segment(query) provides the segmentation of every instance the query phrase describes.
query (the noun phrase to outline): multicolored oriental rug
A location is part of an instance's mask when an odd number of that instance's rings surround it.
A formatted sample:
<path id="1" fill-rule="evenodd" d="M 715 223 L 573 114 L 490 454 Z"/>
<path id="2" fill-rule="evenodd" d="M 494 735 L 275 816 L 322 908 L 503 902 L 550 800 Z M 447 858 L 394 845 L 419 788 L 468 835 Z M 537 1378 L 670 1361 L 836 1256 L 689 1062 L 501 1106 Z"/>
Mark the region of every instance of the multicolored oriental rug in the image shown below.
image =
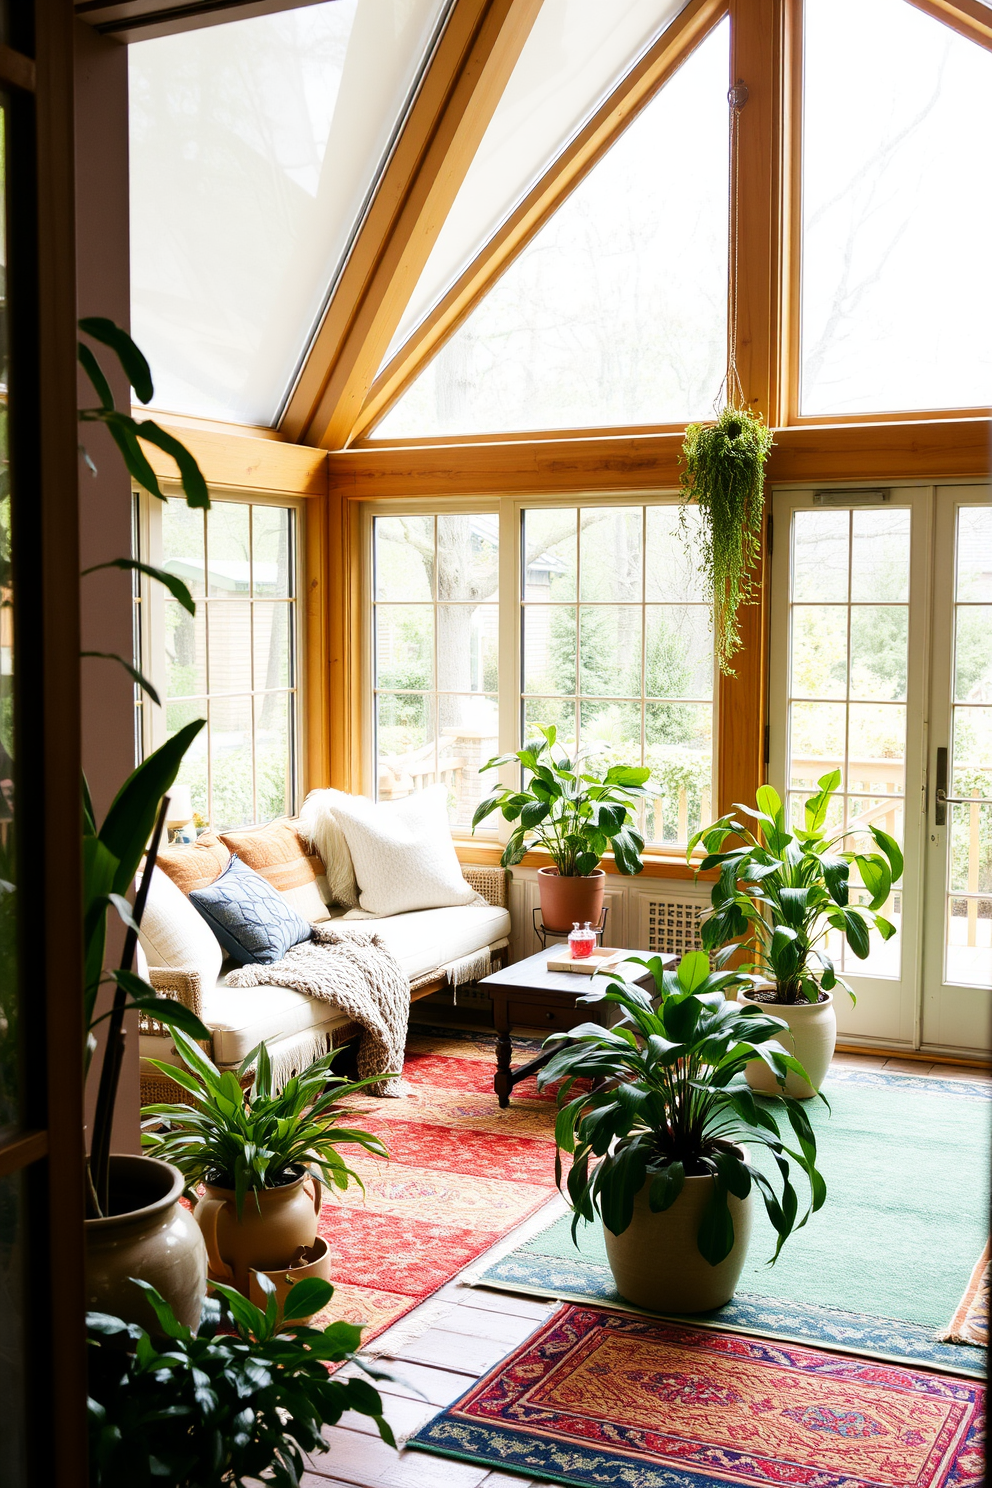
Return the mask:
<path id="1" fill-rule="evenodd" d="M 407 1445 L 423 1451 L 586 1488 L 721 1488 L 728 1483 L 766 1488 L 964 1488 L 983 1480 L 983 1387 L 978 1383 L 782 1343 L 647 1319 L 600 1308 L 566 1305 L 510 1356 L 416 1434 Z"/>
<path id="2" fill-rule="evenodd" d="M 760 1211 L 737 1295 L 726 1307 L 695 1322 L 984 1378 L 986 1356 L 977 1336 L 946 1343 L 948 1323 L 988 1236 L 987 1170 L 992 1081 L 941 1080 L 835 1067 L 825 1087 L 832 1109 L 811 1102 L 806 1106 L 817 1132 L 818 1162 L 829 1189 L 824 1208 L 788 1241 L 775 1265 L 770 1267 L 771 1233 Z M 571 1239 L 571 1216 L 565 1216 L 492 1263 L 475 1281 L 484 1287 L 561 1300 L 624 1307 L 609 1270 L 600 1223 L 578 1226 L 578 1249 Z"/>
<path id="3" fill-rule="evenodd" d="M 495 1044 L 493 1035 L 429 1033 L 410 1036 L 404 1073 L 414 1095 L 396 1099 L 355 1098 L 355 1124 L 381 1137 L 392 1158 L 387 1164 L 355 1148 L 344 1154 L 366 1187 L 325 1196 L 318 1230 L 330 1246 L 335 1296 L 323 1319 L 341 1317 L 367 1325 L 366 1344 L 458 1273 L 554 1194 L 554 1094 L 538 1095 L 534 1078 L 516 1087 L 511 1107 L 501 1111 L 494 1094 Z"/>

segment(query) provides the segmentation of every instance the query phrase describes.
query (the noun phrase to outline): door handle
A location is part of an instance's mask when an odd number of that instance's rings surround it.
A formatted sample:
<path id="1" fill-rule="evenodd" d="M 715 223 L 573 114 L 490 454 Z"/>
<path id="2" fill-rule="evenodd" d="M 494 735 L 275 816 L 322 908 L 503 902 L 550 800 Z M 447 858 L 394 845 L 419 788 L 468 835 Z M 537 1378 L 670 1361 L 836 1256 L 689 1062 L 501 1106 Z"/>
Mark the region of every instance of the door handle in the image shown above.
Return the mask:
<path id="1" fill-rule="evenodd" d="M 954 804 L 992 805 L 992 798 L 968 797 L 955 797 L 947 795 L 948 748 L 940 746 L 936 753 L 936 781 L 934 815 L 934 823 L 938 826 L 946 826 L 947 806 Z"/>

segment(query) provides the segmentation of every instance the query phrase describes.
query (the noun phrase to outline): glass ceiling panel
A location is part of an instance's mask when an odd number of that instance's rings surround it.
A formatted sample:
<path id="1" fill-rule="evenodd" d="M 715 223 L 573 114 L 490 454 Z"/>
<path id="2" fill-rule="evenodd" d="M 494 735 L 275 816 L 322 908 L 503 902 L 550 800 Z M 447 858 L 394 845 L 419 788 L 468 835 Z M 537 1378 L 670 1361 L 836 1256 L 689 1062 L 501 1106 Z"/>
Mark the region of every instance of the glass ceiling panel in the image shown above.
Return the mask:
<path id="1" fill-rule="evenodd" d="M 992 241 L 992 135 L 989 128 L 989 100 L 992 95 L 992 54 L 903 0 L 809 0 L 806 6 L 803 185 L 801 413 L 812 415 L 961 408 L 992 403 L 992 280 L 989 275 L 989 246 Z"/>
<path id="2" fill-rule="evenodd" d="M 405 438 L 683 422 L 710 414 L 726 373 L 729 25 L 725 20 L 713 31 L 541 229 L 377 426 L 372 438 Z"/>
<path id="3" fill-rule="evenodd" d="M 545 0 L 384 359 L 390 358 L 604 97 L 638 57 L 686 5 L 684 0 Z"/>
<path id="4" fill-rule="evenodd" d="M 132 332 L 154 369 L 157 408 L 246 423 L 274 422 L 389 147 L 449 0 L 329 0 L 325 3 L 144 42 L 130 46 Z"/>

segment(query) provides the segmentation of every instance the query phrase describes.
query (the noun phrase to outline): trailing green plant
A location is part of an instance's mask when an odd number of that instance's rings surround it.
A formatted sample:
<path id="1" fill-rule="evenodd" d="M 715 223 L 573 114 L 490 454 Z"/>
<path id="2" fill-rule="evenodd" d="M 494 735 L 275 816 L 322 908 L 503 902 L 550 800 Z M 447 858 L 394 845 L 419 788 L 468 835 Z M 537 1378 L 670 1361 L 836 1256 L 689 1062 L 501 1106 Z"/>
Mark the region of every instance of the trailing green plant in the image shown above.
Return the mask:
<path id="1" fill-rule="evenodd" d="M 833 929 L 841 934 L 855 956 L 863 960 L 870 952 L 870 932 L 874 929 L 887 941 L 896 927 L 880 913 L 903 869 L 903 855 L 895 839 L 871 822 L 857 833 L 869 832 L 881 852 L 837 851 L 839 844 L 856 833 L 848 830 L 830 835 L 825 829 L 832 798 L 840 783 L 839 769 L 820 777 L 818 792 L 805 801 L 805 828 L 790 829 L 780 796 L 768 784 L 758 789 L 755 809 L 737 803 L 731 812 L 693 836 L 687 850 L 689 859 L 700 841 L 707 850 L 697 869 L 720 869 L 711 892 L 711 905 L 701 918 L 701 940 L 707 950 L 741 940 L 754 949 L 755 960 L 748 970 L 773 984 L 779 1004 L 813 1003 L 839 985 L 855 1000 L 854 992 L 838 974 L 824 944 Z M 851 903 L 851 868 L 857 872 L 870 903 Z M 753 831 L 733 815 L 740 812 L 757 825 Z M 727 850 L 721 850 L 728 839 L 737 839 Z"/>
<path id="2" fill-rule="evenodd" d="M 223 1301 L 205 1299 L 198 1333 L 177 1322 L 170 1307 L 150 1283 L 138 1281 L 156 1315 L 162 1338 L 154 1340 L 140 1327 L 102 1313 L 88 1314 L 90 1481 L 92 1488 L 227 1488 L 264 1482 L 283 1488 L 298 1488 L 307 1465 L 305 1455 L 328 1452 L 321 1427 L 335 1424 L 347 1410 L 373 1419 L 383 1441 L 396 1446 L 378 1392 L 363 1378 L 329 1373 L 327 1366 L 353 1362 L 375 1380 L 389 1376 L 369 1369 L 356 1354 L 362 1329 L 341 1320 L 319 1330 L 294 1321 L 325 1307 L 335 1289 L 322 1279 L 304 1279 L 290 1289 L 280 1322 L 272 1282 L 262 1273 L 257 1283 L 268 1293 L 264 1312 L 229 1286 L 213 1284 Z"/>
<path id="3" fill-rule="evenodd" d="M 644 839 L 633 824 L 637 799 L 647 794 L 645 784 L 651 774 L 648 768 L 614 764 L 601 775 L 584 768 L 581 756 L 573 760 L 560 750 L 556 753 L 556 726 L 539 727 L 540 738 L 530 741 L 520 750 L 497 757 L 482 765 L 480 773 L 517 761 L 526 773 L 526 785 L 518 789 L 499 785 L 473 814 L 472 830 L 498 809 L 514 827 L 500 860 L 505 868 L 518 863 L 533 844 L 547 850 L 561 877 L 586 876 L 595 870 L 605 852 L 612 849 L 619 872 L 633 876 L 641 871 Z"/>
<path id="4" fill-rule="evenodd" d="M 682 452 L 684 465 L 680 481 L 682 500 L 695 502 L 701 519 L 702 554 L 693 542 L 689 550 L 698 561 L 713 608 L 716 655 L 721 672 L 733 676 L 729 659 L 741 648 L 738 608 L 754 600 L 754 569 L 759 557 L 764 499 L 764 466 L 773 444 L 772 434 L 761 417 L 748 410 L 727 406 L 712 425 L 691 424 L 687 428 Z M 683 538 L 689 547 L 688 530 L 683 521 Z"/>
<path id="5" fill-rule="evenodd" d="M 143 1131 L 142 1144 L 149 1154 L 173 1164 L 185 1176 L 187 1196 L 195 1201 L 197 1185 L 206 1182 L 234 1190 L 239 1219 L 247 1195 L 282 1185 L 307 1173 L 326 1186 L 344 1190 L 352 1180 L 362 1188 L 361 1178 L 347 1166 L 337 1147 L 356 1144 L 376 1156 L 388 1159 L 388 1152 L 378 1136 L 341 1124 L 349 1113 L 341 1103 L 382 1076 L 355 1082 L 334 1075 L 331 1066 L 339 1051 L 332 1051 L 286 1082 L 281 1091 L 273 1093 L 270 1061 L 264 1042 L 248 1053 L 238 1072 L 220 1071 L 194 1041 L 173 1029 L 174 1042 L 187 1068 L 152 1060 L 148 1061 L 188 1092 L 194 1104 L 156 1104 L 143 1107 L 143 1114 L 163 1122 L 161 1129 Z M 254 1065 L 254 1079 L 249 1092 L 243 1089 L 240 1081 Z"/>
<path id="6" fill-rule="evenodd" d="M 664 1212 L 677 1201 L 687 1177 L 710 1176 L 713 1187 L 697 1233 L 698 1251 L 712 1265 L 718 1265 L 734 1247 L 734 1226 L 727 1195 L 745 1198 L 756 1187 L 778 1238 L 773 1261 L 790 1235 L 824 1204 L 826 1185 L 816 1166 L 816 1139 L 801 1103 L 783 1096 L 776 1098 L 794 1132 L 796 1148 L 786 1147 L 768 1102 L 759 1102 L 737 1079 L 749 1061 L 759 1057 L 770 1069 L 781 1088 L 789 1071 L 806 1078 L 801 1063 L 772 1043 L 788 1025 L 775 1016 L 725 998 L 726 989 L 752 980 L 744 973 L 722 969 L 731 951 L 716 956 L 717 971 L 703 951 L 683 955 L 676 971 L 664 971 L 660 958 L 629 957 L 629 963 L 647 968 L 655 982 L 653 994 L 631 980 L 614 978 L 603 991 L 592 991 L 583 1002 L 610 1001 L 622 1011 L 612 1028 L 589 1022 L 547 1040 L 561 1045 L 538 1076 L 539 1088 L 563 1081 L 558 1097 L 556 1176 L 561 1187 L 561 1152 L 574 1156 L 565 1184 L 574 1212 L 573 1239 L 580 1220 L 592 1221 L 597 1211 L 614 1236 L 623 1233 L 632 1221 L 635 1199 L 646 1185 L 651 1212 Z M 742 1150 L 742 1144 L 768 1150 L 778 1170 L 782 1196 Z M 798 1195 L 790 1178 L 790 1159 L 806 1174 L 810 1203 L 800 1219 Z M 578 1078 L 609 1083 L 588 1093 L 571 1094 Z"/>

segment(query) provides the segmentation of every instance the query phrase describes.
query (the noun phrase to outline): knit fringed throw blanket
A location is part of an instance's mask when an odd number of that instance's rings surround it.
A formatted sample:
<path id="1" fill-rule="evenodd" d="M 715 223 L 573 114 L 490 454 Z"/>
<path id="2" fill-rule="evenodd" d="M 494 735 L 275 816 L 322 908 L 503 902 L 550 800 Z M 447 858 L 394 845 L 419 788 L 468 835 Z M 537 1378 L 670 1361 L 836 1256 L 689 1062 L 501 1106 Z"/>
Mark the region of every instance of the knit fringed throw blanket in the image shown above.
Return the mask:
<path id="1" fill-rule="evenodd" d="M 283 959 L 270 965 L 249 964 L 229 974 L 226 982 L 233 987 L 271 984 L 296 990 L 320 1001 L 332 1002 L 362 1028 L 357 1060 L 360 1079 L 387 1074 L 398 1076 L 403 1069 L 410 1003 L 409 980 L 396 959 L 376 933 L 359 931 L 346 934 L 318 925 L 313 927 L 311 939 L 292 948 Z M 405 1082 L 395 1077 L 367 1087 L 370 1095 L 402 1097 L 410 1092 Z"/>

